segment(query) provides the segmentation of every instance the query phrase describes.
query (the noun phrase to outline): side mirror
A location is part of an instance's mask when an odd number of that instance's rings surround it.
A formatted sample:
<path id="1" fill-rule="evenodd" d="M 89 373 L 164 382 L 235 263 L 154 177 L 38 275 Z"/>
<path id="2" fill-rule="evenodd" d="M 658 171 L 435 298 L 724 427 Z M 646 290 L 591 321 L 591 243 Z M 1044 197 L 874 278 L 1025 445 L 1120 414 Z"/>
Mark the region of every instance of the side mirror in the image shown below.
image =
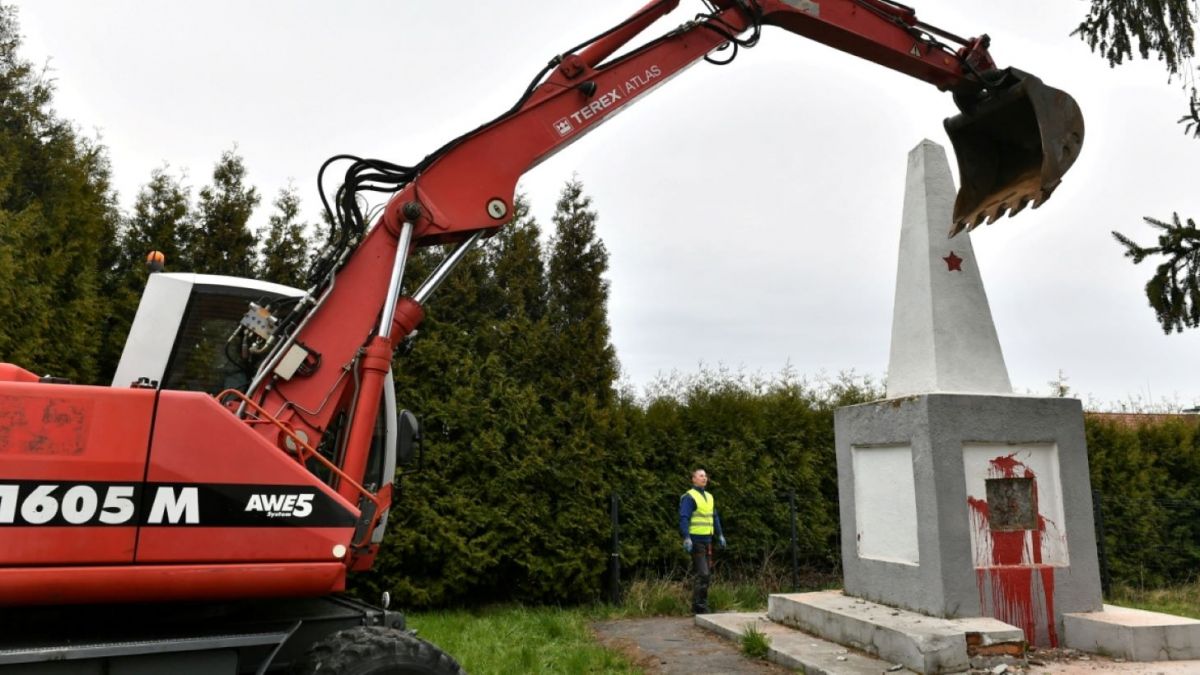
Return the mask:
<path id="1" fill-rule="evenodd" d="M 420 424 L 417 417 L 411 411 L 402 410 L 398 413 L 397 420 L 398 439 L 397 446 L 397 465 L 403 467 L 410 467 L 419 462 L 421 451 L 421 441 Z"/>

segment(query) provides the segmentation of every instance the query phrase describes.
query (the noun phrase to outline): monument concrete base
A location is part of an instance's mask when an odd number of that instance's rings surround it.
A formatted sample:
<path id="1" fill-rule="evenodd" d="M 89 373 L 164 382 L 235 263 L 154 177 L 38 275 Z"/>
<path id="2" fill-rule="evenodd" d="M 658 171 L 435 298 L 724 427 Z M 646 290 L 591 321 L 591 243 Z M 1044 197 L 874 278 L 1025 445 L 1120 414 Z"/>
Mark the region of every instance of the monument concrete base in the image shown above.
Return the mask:
<path id="1" fill-rule="evenodd" d="M 1063 612 L 1098 611 L 1102 604 L 1081 404 L 1073 399 L 963 394 L 923 394 L 840 408 L 835 418 L 845 592 L 849 595 L 935 617 L 992 617 L 1021 628 L 1030 644 L 1049 648 L 1060 645 Z"/>

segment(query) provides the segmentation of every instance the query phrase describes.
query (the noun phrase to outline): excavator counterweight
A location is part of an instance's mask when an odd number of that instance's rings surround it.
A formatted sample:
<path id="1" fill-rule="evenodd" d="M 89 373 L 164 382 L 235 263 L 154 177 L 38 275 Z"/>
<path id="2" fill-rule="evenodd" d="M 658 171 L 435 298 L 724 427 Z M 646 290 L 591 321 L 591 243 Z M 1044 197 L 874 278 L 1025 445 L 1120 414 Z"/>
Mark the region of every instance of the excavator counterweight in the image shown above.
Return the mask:
<path id="1" fill-rule="evenodd" d="M 1080 109 L 1072 97 L 1064 91 L 1045 85 L 1038 77 L 1010 68 L 996 73 L 1000 76 L 996 86 L 977 93 L 954 95 L 962 113 L 944 121 L 957 158 L 961 183 L 955 205 L 950 236 L 974 228 L 985 221 L 991 224 L 1005 214 L 1015 215 L 1029 205 L 1036 208 L 1049 198 L 1079 154 L 1084 136 L 1084 123 Z"/>

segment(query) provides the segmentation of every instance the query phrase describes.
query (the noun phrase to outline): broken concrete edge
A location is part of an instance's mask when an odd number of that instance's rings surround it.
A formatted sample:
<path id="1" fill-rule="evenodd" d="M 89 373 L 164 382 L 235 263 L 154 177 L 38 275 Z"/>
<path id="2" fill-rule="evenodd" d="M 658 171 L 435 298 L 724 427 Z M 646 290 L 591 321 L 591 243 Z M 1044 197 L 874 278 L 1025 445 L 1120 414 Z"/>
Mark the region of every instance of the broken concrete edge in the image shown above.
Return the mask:
<path id="1" fill-rule="evenodd" d="M 1022 630 L 990 617 L 940 618 L 847 595 L 840 591 L 822 591 L 810 593 L 772 595 L 769 599 L 768 618 L 778 623 L 844 646 L 860 650 L 884 661 L 901 664 L 918 673 L 956 672 L 968 669 L 973 661 L 992 658 L 1025 659 L 1027 648 Z"/>

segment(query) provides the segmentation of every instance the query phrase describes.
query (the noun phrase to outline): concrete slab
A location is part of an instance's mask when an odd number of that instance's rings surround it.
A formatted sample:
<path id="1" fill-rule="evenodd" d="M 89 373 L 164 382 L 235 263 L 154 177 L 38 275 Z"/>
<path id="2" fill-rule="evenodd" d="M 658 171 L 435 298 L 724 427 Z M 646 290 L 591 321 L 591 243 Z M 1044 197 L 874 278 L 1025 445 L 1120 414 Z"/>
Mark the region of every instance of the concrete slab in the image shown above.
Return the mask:
<path id="1" fill-rule="evenodd" d="M 864 651 L 886 661 L 901 664 L 915 672 L 928 674 L 961 672 L 970 668 L 970 656 L 980 653 L 1020 655 L 1024 648 L 1024 634 L 1021 629 L 988 617 L 946 619 L 933 617 L 848 596 L 838 590 L 811 593 L 771 595 L 768 602 L 768 616 L 773 621 L 814 634 L 821 638 Z"/>
<path id="2" fill-rule="evenodd" d="M 1064 614 L 1064 642 L 1069 648 L 1141 662 L 1152 661 L 1176 661 L 1200 658 L 1200 620 L 1105 604 L 1102 611 Z"/>
<path id="3" fill-rule="evenodd" d="M 874 675 L 902 670 L 898 665 L 852 651 L 842 646 L 773 622 L 763 612 L 749 613 L 727 613 L 700 615 L 695 617 L 695 624 L 738 643 L 747 627 L 752 626 L 771 639 L 768 659 L 785 667 L 799 670 L 807 675 Z"/>

